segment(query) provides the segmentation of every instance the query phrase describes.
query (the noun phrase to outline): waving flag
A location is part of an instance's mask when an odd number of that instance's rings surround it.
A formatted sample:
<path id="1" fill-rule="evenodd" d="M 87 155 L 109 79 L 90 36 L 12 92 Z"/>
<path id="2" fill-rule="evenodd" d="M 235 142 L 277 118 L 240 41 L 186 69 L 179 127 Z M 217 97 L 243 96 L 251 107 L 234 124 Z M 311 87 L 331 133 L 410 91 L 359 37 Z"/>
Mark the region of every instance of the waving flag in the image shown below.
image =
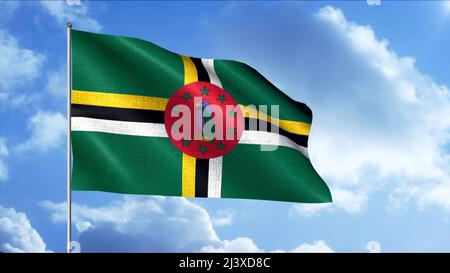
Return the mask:
<path id="1" fill-rule="evenodd" d="M 71 30 L 72 42 L 71 136 L 73 157 L 71 190 L 90 190 L 132 194 L 144 194 L 195 197 L 237 198 L 307 202 L 331 202 L 330 190 L 309 162 L 307 144 L 313 115 L 306 105 L 291 99 L 250 66 L 236 61 L 198 58 L 173 53 L 149 42 L 133 38 L 98 34 Z"/>

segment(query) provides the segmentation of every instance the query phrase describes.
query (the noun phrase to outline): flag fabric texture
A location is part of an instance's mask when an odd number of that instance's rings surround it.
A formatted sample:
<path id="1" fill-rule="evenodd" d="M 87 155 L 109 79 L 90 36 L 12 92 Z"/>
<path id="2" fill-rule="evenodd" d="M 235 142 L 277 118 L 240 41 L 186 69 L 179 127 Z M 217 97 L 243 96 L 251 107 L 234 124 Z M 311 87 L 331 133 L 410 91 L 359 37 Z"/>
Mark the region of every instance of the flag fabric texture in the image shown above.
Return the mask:
<path id="1" fill-rule="evenodd" d="M 195 58 L 171 52 L 152 43 L 135 38 L 107 35 L 71 30 L 72 67 L 71 122 L 71 140 L 73 159 L 71 190 L 195 197 L 260 199 L 311 203 L 332 202 L 331 194 L 326 184 L 314 169 L 309 159 L 307 145 L 312 119 L 312 112 L 307 106 L 292 99 L 277 88 L 253 68 L 241 62 L 215 59 Z M 204 82 L 212 84 L 230 95 L 241 108 L 250 105 L 279 105 L 279 117 L 271 117 L 269 112 L 259 112 L 256 117 L 244 113 L 245 125 L 238 143 L 232 150 L 222 156 L 211 158 L 197 158 L 184 153 L 172 143 L 164 126 L 165 110 L 172 95 L 181 88 L 195 82 Z M 253 119 L 269 121 L 269 128 L 277 121 L 278 132 L 274 133 L 265 128 L 252 128 L 248 125 Z M 261 151 L 261 145 L 275 145 L 279 146 L 272 151 Z"/>

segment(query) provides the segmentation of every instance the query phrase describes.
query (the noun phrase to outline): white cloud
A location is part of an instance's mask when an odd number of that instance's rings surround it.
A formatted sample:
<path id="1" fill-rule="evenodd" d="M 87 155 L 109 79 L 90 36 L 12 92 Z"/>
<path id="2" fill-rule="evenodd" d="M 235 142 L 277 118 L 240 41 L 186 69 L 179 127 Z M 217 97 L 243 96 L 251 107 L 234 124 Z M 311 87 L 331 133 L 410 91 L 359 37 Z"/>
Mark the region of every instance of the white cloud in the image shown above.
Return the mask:
<path id="1" fill-rule="evenodd" d="M 126 195 L 121 199 L 104 206 L 94 207 L 72 203 L 72 220 L 78 232 L 78 241 L 81 247 L 81 251 L 110 252 L 280 252 L 289 252 L 330 253 L 334 251 L 324 240 L 317 240 L 311 243 L 302 243 L 290 250 L 277 249 L 273 250 L 265 250 L 261 248 L 249 237 L 239 236 L 233 239 L 221 239 L 216 232 L 210 215 L 204 208 L 184 198 L 178 197 L 144 196 Z M 50 212 L 52 223 L 66 223 L 66 202 L 57 203 L 47 200 L 42 202 L 38 205 Z M 371 241 L 366 244 L 367 251 L 374 252 L 381 250 L 380 244 L 375 241 Z"/>
<path id="2" fill-rule="evenodd" d="M 335 251 L 327 245 L 323 240 L 319 240 L 317 241 L 316 241 L 311 244 L 307 243 L 303 243 L 288 252 L 301 253 L 332 253 Z M 277 249 L 271 252 L 278 253 L 285 253 L 286 251 Z"/>
<path id="3" fill-rule="evenodd" d="M 439 193 L 450 191 L 450 162 L 448 152 L 443 147 L 450 139 L 450 91 L 446 86 L 438 85 L 428 76 L 423 74 L 416 68 L 414 59 L 410 57 L 400 57 L 393 51 L 389 49 L 387 40 L 378 40 L 372 28 L 347 21 L 341 10 L 328 6 L 319 11 L 317 15 L 320 20 L 331 27 L 347 44 L 369 72 L 364 78 L 353 78 L 351 89 L 345 90 L 344 78 L 334 83 L 343 98 L 353 98 L 349 100 L 333 100 L 334 107 L 328 102 L 320 102 L 319 115 L 325 117 L 317 119 L 315 137 L 311 138 L 311 150 L 318 167 L 325 176 L 342 185 L 355 184 L 365 190 L 376 187 L 367 183 L 376 180 L 395 181 L 398 189 L 415 187 L 417 200 L 426 204 L 430 203 L 440 204 L 443 208 L 450 210 L 449 202 Z M 337 112 L 332 118 L 327 108 Z"/>
<path id="4" fill-rule="evenodd" d="M 183 198 L 158 198 L 142 196 L 125 196 L 122 200 L 114 202 L 107 206 L 93 208 L 77 204 L 72 204 L 73 221 L 80 232 L 79 239 L 82 251 L 96 250 L 111 251 L 190 251 L 200 250 L 203 246 L 210 245 L 216 247 L 221 247 L 221 241 L 215 231 L 208 213 L 201 207 Z M 65 222 L 65 203 L 56 203 L 45 201 L 40 205 L 52 212 L 52 221 L 57 222 Z M 113 245 L 98 244 L 97 240 L 102 241 L 101 236 L 110 236 L 120 238 L 125 236 L 127 243 L 116 250 Z"/>
<path id="5" fill-rule="evenodd" d="M 236 214 L 234 210 L 230 209 L 225 209 L 217 212 L 217 214 L 213 217 L 212 218 L 212 222 L 215 227 L 222 226 L 230 225 L 233 221 L 233 219 L 235 215 Z"/>
<path id="6" fill-rule="evenodd" d="M 90 15 L 89 8 L 86 4 L 81 4 L 81 1 L 41 1 L 42 6 L 46 12 L 47 12 L 57 20 L 58 24 L 63 25 L 69 22 L 73 24 L 76 28 L 81 30 L 98 32 L 102 30 L 102 26 Z"/>
<path id="7" fill-rule="evenodd" d="M 420 178 L 427 179 L 433 178 L 438 179 L 446 178 L 448 174 L 443 163 L 444 155 L 440 147 L 448 140 L 450 125 L 450 99 L 449 90 L 444 86 L 439 86 L 428 77 L 420 73 L 415 67 L 413 58 L 407 57 L 399 57 L 392 51 L 387 48 L 387 41 L 376 39 L 374 31 L 370 27 L 348 22 L 340 10 L 327 6 L 318 13 L 319 18 L 330 25 L 338 34 L 342 36 L 358 57 L 362 59 L 373 75 L 368 75 L 368 79 L 356 80 L 352 90 L 339 94 L 346 97 L 352 95 L 353 110 L 348 113 L 340 113 L 333 127 L 330 120 L 317 121 L 317 137 L 311 139 L 318 163 L 325 176 L 329 176 L 343 182 L 359 182 L 366 166 L 374 166 L 382 177 L 400 175 L 405 178 L 414 179 Z M 332 130 L 337 127 L 349 132 L 349 135 L 337 135 L 334 141 L 324 135 L 325 130 Z M 382 85 L 370 86 L 374 79 L 382 81 Z M 368 107 L 374 107 L 373 112 L 363 111 Z M 350 117 L 350 115 L 360 115 L 361 120 Z M 361 121 L 366 121 L 367 125 L 360 129 Z M 363 114 L 369 114 L 368 119 L 364 118 Z M 338 147 L 328 150 L 333 144 Z M 343 107 L 345 103 L 337 101 Z M 373 128 L 366 132 L 367 127 Z"/>
<path id="8" fill-rule="evenodd" d="M 261 252 L 264 250 L 259 249 L 257 245 L 250 238 L 244 237 L 239 237 L 230 241 L 228 240 L 222 240 L 219 247 L 215 247 L 210 245 L 202 247 L 200 251 L 203 252 L 214 252 L 218 253 L 231 252 Z"/>
<path id="9" fill-rule="evenodd" d="M 165 198 L 161 200 L 152 197 L 146 198 L 143 197 L 125 196 L 123 200 L 113 203 L 108 206 L 93 208 L 84 205 L 72 204 L 72 219 L 74 223 L 82 223 L 83 226 L 93 226 L 92 223 L 100 224 L 103 223 L 111 223 L 117 225 L 118 230 L 123 232 L 130 231 L 127 229 L 131 228 L 133 232 L 139 232 L 138 226 L 133 226 L 137 220 L 139 211 L 149 216 L 149 220 L 156 215 L 159 215 L 163 213 L 162 203 L 164 203 Z M 40 203 L 41 206 L 51 211 L 52 213 L 51 218 L 54 223 L 66 221 L 66 203 L 55 203 L 47 200 Z M 144 225 L 147 222 L 143 221 Z"/>
<path id="10" fill-rule="evenodd" d="M 6 164 L 3 160 L 3 158 L 8 156 L 9 154 L 8 149 L 6 145 L 5 141 L 3 137 L 0 137 L 0 182 L 5 181 L 8 177 L 8 169 Z"/>
<path id="11" fill-rule="evenodd" d="M 5 140 L 3 137 L 0 137 L 0 157 L 7 157 L 9 154 L 8 148 L 7 148 Z"/>
<path id="12" fill-rule="evenodd" d="M 65 66 L 60 69 L 56 71 L 51 72 L 48 77 L 47 85 L 46 86 L 46 90 L 51 94 L 57 97 L 66 97 L 67 91 L 67 70 Z"/>
<path id="13" fill-rule="evenodd" d="M 449 211 L 450 211 L 450 186 L 446 184 L 442 184 L 440 185 L 433 186 L 430 188 L 422 188 L 420 189 L 421 193 L 420 195 L 416 196 L 417 197 L 419 201 L 419 205 L 437 204 L 443 207 Z"/>
<path id="14" fill-rule="evenodd" d="M 381 0 L 368 0 L 366 1 L 369 6 L 380 6 L 381 4 Z"/>
<path id="15" fill-rule="evenodd" d="M 333 198 L 333 203 L 303 204 L 293 204 L 289 211 L 289 216 L 293 217 L 298 214 L 306 216 L 318 215 L 321 211 L 331 211 L 337 208 L 342 209 L 349 213 L 355 214 L 361 212 L 364 208 L 367 202 L 368 198 L 366 192 L 357 192 L 349 190 L 336 188 L 330 188 Z"/>
<path id="16" fill-rule="evenodd" d="M 304 243 L 295 248 L 292 252 L 305 253 L 329 253 L 334 252 L 324 241 L 320 240 L 315 242 L 311 244 Z"/>
<path id="17" fill-rule="evenodd" d="M 66 1 L 68 5 L 81 5 L 81 0 L 68 0 Z"/>
<path id="18" fill-rule="evenodd" d="M 185 251 L 216 252 L 263 252 L 251 238 L 240 236 L 233 239 L 221 239 L 215 231 L 212 219 L 207 211 L 199 205 L 195 204 L 184 198 L 180 198 L 145 196 L 125 196 L 125 197 L 106 206 L 96 207 L 89 207 L 85 205 L 72 204 L 72 220 L 79 234 L 78 238 L 82 251 L 96 251 L 143 252 L 156 251 L 160 252 Z M 56 203 L 47 200 L 40 203 L 40 206 L 51 212 L 51 218 L 54 223 L 66 221 L 66 202 Z M 311 244 L 303 244 L 291 251 L 313 251 L 317 252 L 332 251 L 323 241 L 318 241 Z"/>
<path id="19" fill-rule="evenodd" d="M 398 188 L 390 194 L 389 199 L 390 203 L 388 208 L 392 211 L 399 212 L 405 210 L 406 205 L 413 198 L 417 200 L 418 205 L 421 210 L 431 205 L 437 205 L 444 208 L 448 211 L 450 211 L 450 186 L 444 183 L 440 184 L 430 183 L 427 185 L 413 185 L 408 187 L 407 184 L 403 187 Z"/>
<path id="20" fill-rule="evenodd" d="M 82 232 L 87 231 L 87 230 L 95 228 L 90 222 L 86 221 L 79 221 L 81 222 L 76 222 L 75 224 L 77 231 L 81 233 Z"/>
<path id="21" fill-rule="evenodd" d="M 28 95 L 16 95 L 20 88 L 27 88 L 31 82 L 35 80 L 40 74 L 43 63 L 45 59 L 44 55 L 23 47 L 19 43 L 16 39 L 5 31 L 0 28 L 0 51 L 2 55 L 0 59 L 0 102 L 4 102 L 13 101 L 16 105 L 18 100 L 24 101 Z M 16 96 L 22 96 L 22 98 L 17 98 Z"/>
<path id="22" fill-rule="evenodd" d="M 23 152 L 31 150 L 41 152 L 45 152 L 51 149 L 56 148 L 60 146 L 64 143 L 67 127 L 66 118 L 62 114 L 58 112 L 53 112 L 39 111 L 29 119 L 28 125 L 28 129 L 32 131 L 32 135 L 28 140 L 23 143 L 19 144 L 16 148 L 18 152 Z"/>
<path id="23" fill-rule="evenodd" d="M 334 189 L 333 192 L 333 198 L 335 198 L 336 202 L 336 204 L 335 202 L 336 207 L 341 208 L 350 213 L 357 213 L 361 211 L 363 209 L 367 202 L 367 195 L 363 192 L 356 192 L 348 190 L 340 189 Z"/>
<path id="24" fill-rule="evenodd" d="M 30 222 L 24 213 L 18 212 L 13 208 L 5 208 L 0 205 L 0 252 L 46 252 L 46 245 L 37 231 L 32 227 Z"/>
<path id="25" fill-rule="evenodd" d="M 340 207 L 350 212 L 359 211 L 358 207 L 362 207 L 372 192 L 390 189 L 402 194 L 391 197 L 412 200 L 424 206 L 434 204 L 448 210 L 447 204 L 439 192 L 446 192 L 450 187 L 450 158 L 447 146 L 450 141 L 450 92 L 448 87 L 438 84 L 429 76 L 419 71 L 412 57 L 400 56 L 391 49 L 387 40 L 378 38 L 372 28 L 348 21 L 341 10 L 330 6 L 320 9 L 313 17 L 294 7 L 291 12 L 302 15 L 273 18 L 270 22 L 262 19 L 268 16 L 268 10 L 250 5 L 234 5 L 233 10 L 219 19 L 231 23 L 215 28 L 212 35 L 217 38 L 221 58 L 239 59 L 253 66 L 274 82 L 282 82 L 284 91 L 295 99 L 307 103 L 312 109 L 314 117 L 309 143 L 309 154 L 312 162 L 319 173 L 332 188 L 350 191 L 355 194 L 344 194 Z M 255 14 L 256 24 L 246 24 L 242 15 L 250 10 Z M 411 199 L 405 196 L 412 187 L 416 189 Z M 305 213 L 320 209 L 304 208 Z M 272 33 L 270 39 L 260 33 Z M 344 205 L 345 200 L 351 202 L 348 206 Z"/>
<path id="26" fill-rule="evenodd" d="M 33 93 L 31 92 L 27 94 L 17 94 L 17 95 L 10 98 L 9 101 L 8 100 L 10 106 L 14 107 L 29 106 L 33 103 L 36 103 L 40 98 L 40 94 L 38 93 Z"/>
<path id="27" fill-rule="evenodd" d="M 318 215 L 321 211 L 326 210 L 331 210 L 332 206 L 332 204 L 327 203 L 318 203 L 316 204 L 296 204 L 292 205 L 289 211 L 289 217 L 292 218 L 299 214 L 305 216 L 310 217 L 308 216 Z M 336 200 L 334 198 L 333 203 L 334 204 L 336 204 Z"/>
<path id="28" fill-rule="evenodd" d="M 377 241 L 369 241 L 366 246 L 367 251 L 370 253 L 380 253 L 381 251 L 381 244 Z"/>

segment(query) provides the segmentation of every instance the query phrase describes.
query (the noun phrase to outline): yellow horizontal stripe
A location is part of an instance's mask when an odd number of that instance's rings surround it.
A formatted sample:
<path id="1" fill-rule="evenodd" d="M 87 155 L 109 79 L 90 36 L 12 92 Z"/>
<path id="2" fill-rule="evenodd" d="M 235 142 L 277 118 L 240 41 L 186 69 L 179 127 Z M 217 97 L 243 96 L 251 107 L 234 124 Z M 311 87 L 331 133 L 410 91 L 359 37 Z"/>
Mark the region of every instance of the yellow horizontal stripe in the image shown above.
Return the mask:
<path id="1" fill-rule="evenodd" d="M 283 129 L 291 133 L 308 136 L 310 133 L 311 125 L 307 123 L 288 120 L 279 120 L 279 128 Z"/>
<path id="2" fill-rule="evenodd" d="M 72 90 L 72 104 L 77 104 L 98 106 L 109 107 L 122 108 L 139 109 L 148 110 L 165 111 L 168 100 L 167 98 L 151 97 L 147 96 L 135 95 L 122 94 L 99 92 L 84 91 L 78 90 Z"/>
<path id="3" fill-rule="evenodd" d="M 263 120 L 267 122 L 277 124 L 278 122 L 278 127 L 292 133 L 300 135 L 309 135 L 311 126 L 310 124 L 303 122 L 288 120 L 282 120 L 269 116 L 266 114 L 257 110 L 257 109 L 251 107 L 247 107 L 244 105 L 239 105 L 244 117 L 251 118 L 257 118 Z"/>
<path id="4" fill-rule="evenodd" d="M 110 107 L 148 110 L 165 111 L 166 106 L 169 99 L 165 98 L 153 97 L 137 95 L 120 94 L 114 93 L 96 92 L 76 90 L 72 90 L 72 103 L 77 104 Z M 269 116 L 264 113 L 249 107 L 247 108 L 243 105 L 239 105 L 243 113 L 244 117 L 258 118 L 269 122 L 276 123 L 278 120 L 278 126 L 283 129 L 289 132 L 300 135 L 309 135 L 310 131 L 310 124 L 291 120 L 282 120 Z M 195 75 L 197 73 L 194 65 Z"/>
<path id="5" fill-rule="evenodd" d="M 195 197 L 195 186 L 196 164 L 196 158 L 190 156 L 183 153 L 182 164 L 182 196 L 187 197 Z"/>

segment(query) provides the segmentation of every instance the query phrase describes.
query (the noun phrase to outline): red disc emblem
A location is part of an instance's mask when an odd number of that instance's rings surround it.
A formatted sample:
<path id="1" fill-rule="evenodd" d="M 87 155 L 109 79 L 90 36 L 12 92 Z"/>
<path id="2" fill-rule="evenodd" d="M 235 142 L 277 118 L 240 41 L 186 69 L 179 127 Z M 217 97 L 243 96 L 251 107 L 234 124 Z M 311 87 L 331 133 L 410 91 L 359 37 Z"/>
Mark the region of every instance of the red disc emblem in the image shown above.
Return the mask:
<path id="1" fill-rule="evenodd" d="M 213 84 L 206 82 L 193 82 L 182 87 L 173 94 L 166 107 L 164 120 L 166 131 L 172 143 L 180 150 L 184 153 L 193 157 L 204 159 L 218 157 L 224 155 L 233 149 L 238 143 L 243 131 L 243 118 L 241 110 L 235 100 L 223 89 Z"/>

